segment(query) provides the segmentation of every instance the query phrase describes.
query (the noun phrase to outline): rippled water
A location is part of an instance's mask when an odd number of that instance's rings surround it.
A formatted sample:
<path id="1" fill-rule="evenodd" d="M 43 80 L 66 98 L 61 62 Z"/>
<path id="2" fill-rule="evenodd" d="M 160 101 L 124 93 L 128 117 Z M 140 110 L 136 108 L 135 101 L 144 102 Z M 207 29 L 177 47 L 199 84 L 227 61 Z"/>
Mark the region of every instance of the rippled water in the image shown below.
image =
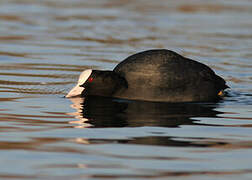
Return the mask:
<path id="1" fill-rule="evenodd" d="M 252 25 L 252 2 L 248 0 L 213 1 L 195 0 L 166 1 L 158 0 L 112 0 L 90 1 L 77 0 L 69 1 L 46 0 L 42 1 L 20 0 L 1 0 L 0 5 L 0 161 L 0 179 L 165 179 L 169 178 L 182 179 L 252 179 Z M 174 104 L 143 102 L 132 102 L 102 98 L 69 100 L 63 97 L 73 86 L 80 72 L 87 68 L 111 69 L 119 62 L 131 54 L 153 48 L 167 48 L 211 66 L 218 74 L 225 78 L 231 88 L 226 98 L 218 103 L 214 104 Z"/>

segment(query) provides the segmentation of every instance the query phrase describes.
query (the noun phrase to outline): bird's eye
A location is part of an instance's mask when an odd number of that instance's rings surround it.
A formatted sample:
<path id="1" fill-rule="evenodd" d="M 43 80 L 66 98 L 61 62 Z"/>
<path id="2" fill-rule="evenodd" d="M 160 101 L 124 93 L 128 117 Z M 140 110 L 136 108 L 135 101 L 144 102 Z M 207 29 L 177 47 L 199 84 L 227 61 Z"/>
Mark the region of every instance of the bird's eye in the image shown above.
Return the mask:
<path id="1" fill-rule="evenodd" d="M 88 80 L 89 83 L 90 81 L 90 83 L 95 79 L 92 77 L 91 76 Z"/>

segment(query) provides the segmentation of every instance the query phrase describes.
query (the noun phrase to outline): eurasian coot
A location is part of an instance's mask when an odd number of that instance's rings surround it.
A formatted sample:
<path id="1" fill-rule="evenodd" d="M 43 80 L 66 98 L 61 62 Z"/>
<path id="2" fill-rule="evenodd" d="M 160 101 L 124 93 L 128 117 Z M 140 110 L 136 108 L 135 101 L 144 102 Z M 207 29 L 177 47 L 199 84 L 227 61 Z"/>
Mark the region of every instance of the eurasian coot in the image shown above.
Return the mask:
<path id="1" fill-rule="evenodd" d="M 208 102 L 217 100 L 224 90 L 228 87 L 224 79 L 214 73 L 214 71 L 206 65 L 182 56 L 170 50 L 162 49 L 155 49 L 142 52 L 132 55 L 121 62 L 115 67 L 113 71 L 109 71 L 93 70 L 89 69 L 84 71 L 80 76 L 78 83 L 65 97 L 84 96 L 101 96 L 110 97 L 133 100 L 153 101 L 162 102 Z"/>

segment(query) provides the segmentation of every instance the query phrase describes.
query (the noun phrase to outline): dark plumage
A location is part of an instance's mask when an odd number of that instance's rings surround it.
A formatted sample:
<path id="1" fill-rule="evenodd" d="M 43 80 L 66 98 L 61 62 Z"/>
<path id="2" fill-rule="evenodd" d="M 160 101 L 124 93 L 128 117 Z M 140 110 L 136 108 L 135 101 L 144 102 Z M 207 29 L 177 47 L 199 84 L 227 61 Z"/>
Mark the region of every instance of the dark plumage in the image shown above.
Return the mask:
<path id="1" fill-rule="evenodd" d="M 93 70 L 88 80 L 81 85 L 85 88 L 82 93 L 83 96 L 94 95 L 120 98 L 134 100 L 154 101 L 163 102 L 204 102 L 217 100 L 219 97 L 218 93 L 221 92 L 228 87 L 223 79 L 214 73 L 212 69 L 205 65 L 196 61 L 184 57 L 172 51 L 163 49 L 159 49 L 155 50 L 149 50 L 132 55 L 124 60 L 115 67 L 113 71 L 103 71 Z M 90 77 L 92 77 L 92 82 L 89 82 Z"/>

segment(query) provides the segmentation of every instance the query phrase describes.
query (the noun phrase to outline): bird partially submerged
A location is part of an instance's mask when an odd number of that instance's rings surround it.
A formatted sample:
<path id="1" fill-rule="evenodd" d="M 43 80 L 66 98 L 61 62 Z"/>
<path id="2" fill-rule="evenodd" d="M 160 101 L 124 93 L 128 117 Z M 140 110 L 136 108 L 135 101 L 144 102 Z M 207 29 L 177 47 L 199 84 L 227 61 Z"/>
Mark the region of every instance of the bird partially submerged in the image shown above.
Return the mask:
<path id="1" fill-rule="evenodd" d="M 65 97 L 84 96 L 101 96 L 119 98 L 133 100 L 137 100 L 163 102 L 208 102 L 217 100 L 223 95 L 223 91 L 228 87 L 224 79 L 214 73 L 212 69 L 201 63 L 182 56 L 170 50 L 162 49 L 158 49 L 154 50 L 149 50 L 135 54 L 127 58 L 118 64 L 113 71 L 109 71 L 93 70 L 89 69 L 82 72 L 77 84 Z"/>

